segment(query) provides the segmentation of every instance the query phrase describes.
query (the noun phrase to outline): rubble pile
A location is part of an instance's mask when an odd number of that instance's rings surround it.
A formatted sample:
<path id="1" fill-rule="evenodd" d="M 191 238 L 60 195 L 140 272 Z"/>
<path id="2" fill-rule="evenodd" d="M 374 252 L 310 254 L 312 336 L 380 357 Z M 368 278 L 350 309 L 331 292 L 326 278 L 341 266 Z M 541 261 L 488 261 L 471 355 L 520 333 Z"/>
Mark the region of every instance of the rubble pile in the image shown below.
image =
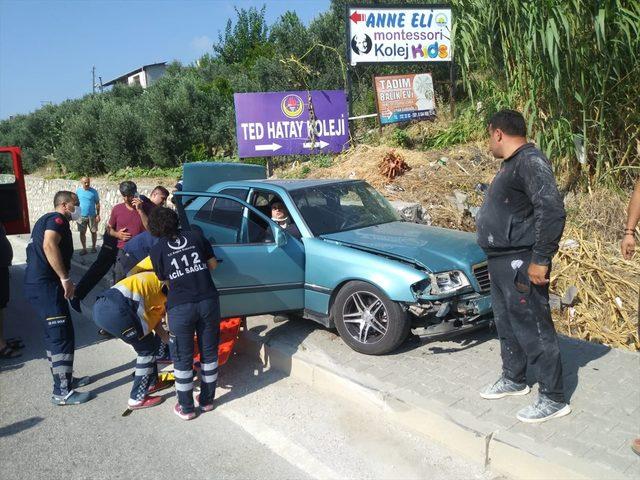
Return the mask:
<path id="1" fill-rule="evenodd" d="M 399 154 L 394 150 L 390 150 L 383 157 L 378 166 L 380 174 L 387 178 L 388 180 L 392 180 L 410 170 L 412 169 L 405 161 L 403 156 Z"/>

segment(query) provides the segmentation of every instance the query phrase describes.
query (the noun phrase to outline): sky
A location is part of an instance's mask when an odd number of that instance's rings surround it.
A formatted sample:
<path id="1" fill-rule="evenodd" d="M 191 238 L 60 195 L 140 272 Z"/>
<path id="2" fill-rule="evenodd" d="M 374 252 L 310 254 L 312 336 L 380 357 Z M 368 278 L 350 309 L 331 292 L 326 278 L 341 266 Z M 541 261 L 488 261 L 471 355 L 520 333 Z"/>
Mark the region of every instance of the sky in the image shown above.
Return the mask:
<path id="1" fill-rule="evenodd" d="M 178 60 L 184 64 L 189 64 L 211 50 L 211 46 L 225 26 L 228 19 L 235 19 L 234 7 L 248 8 L 266 6 L 267 23 L 271 23 L 288 10 L 295 10 L 305 24 L 329 8 L 330 0 L 47 0 L 0 0 L 0 121 L 12 115 L 30 113 L 48 102 L 57 103 L 70 98 L 78 98 L 92 91 L 92 66 L 96 67 L 96 82 L 99 76 L 106 82 L 141 66 L 158 62 Z"/>

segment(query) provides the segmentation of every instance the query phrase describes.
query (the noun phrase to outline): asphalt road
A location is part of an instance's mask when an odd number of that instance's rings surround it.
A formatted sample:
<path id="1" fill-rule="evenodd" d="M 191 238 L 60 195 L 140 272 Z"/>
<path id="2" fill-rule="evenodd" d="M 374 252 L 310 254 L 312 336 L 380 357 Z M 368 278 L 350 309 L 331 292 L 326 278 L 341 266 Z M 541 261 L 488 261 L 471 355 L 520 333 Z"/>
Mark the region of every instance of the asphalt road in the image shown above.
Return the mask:
<path id="1" fill-rule="evenodd" d="M 60 407 L 50 404 L 51 379 L 46 360 L 40 324 L 20 294 L 24 267 L 23 247 L 14 243 L 15 257 L 12 273 L 12 299 L 6 312 L 5 329 L 7 337 L 20 335 L 27 345 L 20 358 L 0 361 L 0 479 L 187 479 L 191 478 L 240 479 L 368 478 L 491 479 L 495 476 L 441 448 L 386 422 L 364 409 L 322 395 L 274 371 L 265 371 L 257 358 L 235 355 L 221 370 L 217 409 L 190 422 L 180 421 L 171 411 L 175 401 L 174 391 L 166 391 L 164 403 L 155 408 L 133 412 L 129 417 L 122 417 L 129 391 L 135 352 L 119 340 L 104 340 L 97 335 L 95 325 L 86 317 L 74 315 L 76 338 L 75 375 L 93 375 L 95 382 L 82 390 L 91 390 L 96 397 L 85 405 Z"/>

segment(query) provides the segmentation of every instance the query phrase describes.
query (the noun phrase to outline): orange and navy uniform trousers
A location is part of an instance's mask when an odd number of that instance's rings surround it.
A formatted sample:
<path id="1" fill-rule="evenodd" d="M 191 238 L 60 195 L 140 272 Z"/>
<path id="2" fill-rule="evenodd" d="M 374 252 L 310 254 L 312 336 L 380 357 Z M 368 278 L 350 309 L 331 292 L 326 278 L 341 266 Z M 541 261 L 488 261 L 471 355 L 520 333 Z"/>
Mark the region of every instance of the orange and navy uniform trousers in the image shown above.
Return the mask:
<path id="1" fill-rule="evenodd" d="M 133 347 L 137 354 L 133 383 L 130 395 L 130 401 L 137 402 L 143 400 L 147 394 L 148 389 L 158 382 L 158 372 L 156 359 L 159 347 L 161 343 L 158 337 L 152 334 L 152 330 L 161 322 L 165 312 L 166 297 L 164 291 L 164 287 L 153 272 L 143 272 L 129 276 L 101 294 L 96 300 L 93 310 L 93 319 L 95 323 L 115 337 L 119 338 Z"/>

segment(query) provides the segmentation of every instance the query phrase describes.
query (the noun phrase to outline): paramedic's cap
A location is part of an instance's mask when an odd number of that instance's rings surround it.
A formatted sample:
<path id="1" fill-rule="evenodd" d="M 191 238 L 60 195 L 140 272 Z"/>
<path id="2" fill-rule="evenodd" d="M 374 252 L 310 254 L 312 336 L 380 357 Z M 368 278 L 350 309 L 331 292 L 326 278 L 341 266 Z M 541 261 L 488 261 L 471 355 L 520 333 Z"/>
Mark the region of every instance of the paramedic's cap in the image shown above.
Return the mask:
<path id="1" fill-rule="evenodd" d="M 137 192 L 137 187 L 135 183 L 131 181 L 122 181 L 119 186 L 119 190 L 122 196 L 134 196 Z"/>

